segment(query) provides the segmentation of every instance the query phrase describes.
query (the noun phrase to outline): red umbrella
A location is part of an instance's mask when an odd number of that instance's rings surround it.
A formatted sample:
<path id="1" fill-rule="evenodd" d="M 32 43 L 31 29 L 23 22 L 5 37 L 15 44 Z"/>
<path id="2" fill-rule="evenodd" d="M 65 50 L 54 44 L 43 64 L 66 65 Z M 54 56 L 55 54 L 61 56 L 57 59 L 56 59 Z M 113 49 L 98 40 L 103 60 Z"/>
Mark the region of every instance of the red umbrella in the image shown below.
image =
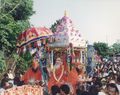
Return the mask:
<path id="1" fill-rule="evenodd" d="M 48 38 L 53 35 L 52 31 L 49 29 L 45 27 L 41 27 L 37 28 L 33 27 L 31 28 L 30 28 L 20 34 L 17 40 L 17 46 L 20 47 L 24 46 L 32 42 L 34 42 L 40 39 Z"/>

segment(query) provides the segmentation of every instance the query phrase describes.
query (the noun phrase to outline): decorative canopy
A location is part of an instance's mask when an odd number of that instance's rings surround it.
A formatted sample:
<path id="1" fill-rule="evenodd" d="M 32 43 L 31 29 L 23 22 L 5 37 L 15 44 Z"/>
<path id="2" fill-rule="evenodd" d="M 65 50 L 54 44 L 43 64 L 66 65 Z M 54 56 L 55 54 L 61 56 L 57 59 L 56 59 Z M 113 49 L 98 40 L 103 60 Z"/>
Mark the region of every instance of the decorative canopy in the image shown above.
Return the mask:
<path id="1" fill-rule="evenodd" d="M 58 20 L 58 22 L 56 26 L 53 39 L 54 39 L 54 43 L 50 45 L 52 46 L 50 47 L 62 47 L 69 46 L 70 43 L 72 43 L 73 47 L 86 47 L 86 42 L 82 37 L 80 31 L 75 29 L 72 21 L 68 16 L 67 18 L 66 12 L 65 10 L 65 14 L 63 18 L 62 16 L 62 19 Z"/>
<path id="2" fill-rule="evenodd" d="M 29 43 L 36 41 L 40 39 L 48 38 L 49 36 L 53 35 L 52 31 L 49 29 L 45 27 L 41 27 L 37 28 L 34 27 L 30 28 L 20 34 L 17 41 L 17 46 L 20 47 L 27 45 Z"/>

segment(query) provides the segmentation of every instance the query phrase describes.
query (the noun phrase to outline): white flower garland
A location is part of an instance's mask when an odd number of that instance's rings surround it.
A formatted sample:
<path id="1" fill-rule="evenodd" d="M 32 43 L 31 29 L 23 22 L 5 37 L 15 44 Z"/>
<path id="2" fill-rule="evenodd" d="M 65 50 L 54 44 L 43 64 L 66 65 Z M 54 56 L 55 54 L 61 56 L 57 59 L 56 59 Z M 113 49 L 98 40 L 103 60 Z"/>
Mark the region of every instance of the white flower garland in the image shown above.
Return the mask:
<path id="1" fill-rule="evenodd" d="M 55 67 L 53 70 L 53 76 L 56 81 L 59 82 L 62 77 L 64 73 L 64 66 L 62 64 L 62 71 L 59 77 L 60 78 L 57 78 L 55 73 L 56 71 Z"/>

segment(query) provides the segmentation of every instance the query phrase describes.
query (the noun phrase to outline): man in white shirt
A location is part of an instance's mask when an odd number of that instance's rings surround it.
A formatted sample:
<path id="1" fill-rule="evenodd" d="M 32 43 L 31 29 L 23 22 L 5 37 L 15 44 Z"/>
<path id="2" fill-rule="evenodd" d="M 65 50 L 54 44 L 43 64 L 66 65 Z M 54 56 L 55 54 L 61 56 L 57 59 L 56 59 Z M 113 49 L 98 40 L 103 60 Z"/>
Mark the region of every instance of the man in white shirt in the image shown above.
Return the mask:
<path id="1" fill-rule="evenodd" d="M 9 69 L 7 75 L 8 73 L 8 78 L 12 80 L 14 79 L 14 75 L 12 73 L 11 69 Z"/>
<path id="2" fill-rule="evenodd" d="M 5 88 L 4 90 L 4 88 L 0 88 L 0 95 L 4 95 Z"/>
<path id="3" fill-rule="evenodd" d="M 7 74 L 9 79 L 9 84 L 10 82 L 13 86 L 14 82 L 14 76 L 11 69 L 9 69 Z"/>

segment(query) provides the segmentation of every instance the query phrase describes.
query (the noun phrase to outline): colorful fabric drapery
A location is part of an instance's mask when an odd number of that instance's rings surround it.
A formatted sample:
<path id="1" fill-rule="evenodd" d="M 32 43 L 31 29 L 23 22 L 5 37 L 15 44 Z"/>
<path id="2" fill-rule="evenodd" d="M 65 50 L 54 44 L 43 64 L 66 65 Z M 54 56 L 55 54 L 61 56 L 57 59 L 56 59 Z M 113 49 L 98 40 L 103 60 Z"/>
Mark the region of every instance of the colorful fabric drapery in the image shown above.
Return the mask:
<path id="1" fill-rule="evenodd" d="M 2 95 L 43 95 L 43 88 L 40 86 L 24 85 L 22 86 L 15 87 L 5 90 L 5 91 L 0 94 Z"/>

